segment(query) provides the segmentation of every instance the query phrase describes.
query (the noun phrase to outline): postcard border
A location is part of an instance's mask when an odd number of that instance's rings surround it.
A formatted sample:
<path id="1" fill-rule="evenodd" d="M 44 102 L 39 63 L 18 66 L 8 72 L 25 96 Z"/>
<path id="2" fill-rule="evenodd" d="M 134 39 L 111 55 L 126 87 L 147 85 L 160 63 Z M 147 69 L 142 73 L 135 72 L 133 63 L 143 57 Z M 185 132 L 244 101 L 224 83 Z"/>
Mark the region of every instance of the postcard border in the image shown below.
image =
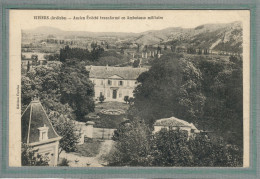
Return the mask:
<path id="1" fill-rule="evenodd" d="M 134 176 L 149 175 L 158 177 L 166 174 L 170 175 L 175 174 L 171 177 L 181 177 L 178 175 L 188 174 L 210 174 L 216 176 L 216 175 L 237 174 L 249 174 L 256 177 L 257 171 L 257 111 L 257 75 L 256 36 L 256 8 L 254 4 L 246 5 L 194 5 L 179 5 L 165 4 L 161 5 L 155 4 L 130 5 L 114 4 L 76 4 L 72 5 L 50 4 L 23 4 L 19 5 L 11 4 L 3 4 L 2 7 L 2 72 L 2 118 L 1 122 L 2 124 L 2 139 L 1 143 L 2 148 L 1 159 L 1 175 L 6 176 L 10 174 L 23 174 L 25 175 L 29 173 L 39 176 L 39 173 L 42 177 L 47 173 L 50 175 L 58 175 L 67 176 L 72 175 L 74 176 L 87 174 L 88 175 L 101 175 L 108 174 L 116 176 L 117 175 L 125 175 L 134 174 Z M 107 10 L 123 10 L 127 9 L 146 10 L 154 9 L 173 10 L 197 9 L 204 10 L 202 9 L 241 10 L 250 10 L 250 57 L 250 80 L 251 78 L 250 87 L 250 100 L 251 105 L 250 110 L 250 147 L 250 168 L 172 168 L 167 167 L 165 168 L 139 168 L 135 167 L 127 168 L 116 167 L 98 168 L 64 168 L 66 167 L 56 168 L 30 167 L 8 167 L 8 157 L 3 157 L 8 155 L 8 94 L 8 55 L 8 10 L 11 9 L 82 9 L 86 9 Z"/>

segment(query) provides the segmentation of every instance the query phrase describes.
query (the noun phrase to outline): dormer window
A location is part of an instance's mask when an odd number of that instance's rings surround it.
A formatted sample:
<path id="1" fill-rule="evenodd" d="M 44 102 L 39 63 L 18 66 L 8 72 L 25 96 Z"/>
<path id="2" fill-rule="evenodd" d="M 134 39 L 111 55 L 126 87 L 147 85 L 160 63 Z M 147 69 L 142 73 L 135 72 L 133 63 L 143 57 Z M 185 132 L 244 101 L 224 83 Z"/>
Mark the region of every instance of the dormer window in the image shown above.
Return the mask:
<path id="1" fill-rule="evenodd" d="M 39 141 L 43 141 L 48 139 L 48 129 L 49 129 L 44 123 L 44 126 L 39 128 L 38 127 L 39 133 Z"/>

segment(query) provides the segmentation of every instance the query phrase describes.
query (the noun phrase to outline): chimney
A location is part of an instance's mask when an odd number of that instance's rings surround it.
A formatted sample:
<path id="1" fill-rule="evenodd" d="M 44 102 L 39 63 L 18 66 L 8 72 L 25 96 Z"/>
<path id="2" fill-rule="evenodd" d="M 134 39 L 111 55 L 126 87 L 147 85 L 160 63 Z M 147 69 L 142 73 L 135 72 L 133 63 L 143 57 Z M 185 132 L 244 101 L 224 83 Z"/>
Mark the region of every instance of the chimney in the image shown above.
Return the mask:
<path id="1" fill-rule="evenodd" d="M 32 102 L 36 102 L 40 100 L 39 99 L 38 95 L 34 95 L 31 99 Z"/>

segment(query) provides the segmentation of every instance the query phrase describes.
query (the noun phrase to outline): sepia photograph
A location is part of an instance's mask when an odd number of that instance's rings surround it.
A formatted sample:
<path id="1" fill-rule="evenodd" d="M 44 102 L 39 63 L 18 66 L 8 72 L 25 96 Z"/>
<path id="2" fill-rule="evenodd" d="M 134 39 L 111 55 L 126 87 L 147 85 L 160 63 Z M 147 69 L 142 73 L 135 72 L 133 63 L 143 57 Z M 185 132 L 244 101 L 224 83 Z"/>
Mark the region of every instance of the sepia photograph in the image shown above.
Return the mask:
<path id="1" fill-rule="evenodd" d="M 10 39 L 11 58 L 10 69 L 11 90 L 9 98 L 12 99 L 10 111 L 11 116 L 9 126 L 9 144 L 10 166 L 17 166 L 122 167 L 249 167 L 249 161 L 249 59 L 250 13 L 246 10 L 50 10 L 10 10 L 10 30 L 13 35 Z"/>

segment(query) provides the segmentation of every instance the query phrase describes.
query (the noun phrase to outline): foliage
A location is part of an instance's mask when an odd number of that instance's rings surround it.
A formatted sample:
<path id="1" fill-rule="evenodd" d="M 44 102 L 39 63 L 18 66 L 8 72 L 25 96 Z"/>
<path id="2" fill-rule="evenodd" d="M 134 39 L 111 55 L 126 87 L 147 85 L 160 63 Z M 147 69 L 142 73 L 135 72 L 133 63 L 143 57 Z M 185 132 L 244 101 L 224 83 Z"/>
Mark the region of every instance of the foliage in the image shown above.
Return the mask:
<path id="1" fill-rule="evenodd" d="M 61 162 L 61 163 L 58 164 L 58 166 L 69 166 L 69 160 L 68 160 L 65 158 L 63 158 Z"/>
<path id="2" fill-rule="evenodd" d="M 188 142 L 187 140 L 188 136 L 186 132 L 178 130 L 170 130 L 162 129 L 162 130 L 155 134 L 153 139 L 152 146 L 152 156 L 154 157 L 153 161 L 153 165 L 158 166 L 192 166 L 192 157 L 193 159 L 192 153 L 189 149 Z"/>
<path id="3" fill-rule="evenodd" d="M 59 61 L 60 59 L 60 55 L 55 53 L 55 54 L 44 55 L 44 58 L 48 61 Z"/>
<path id="4" fill-rule="evenodd" d="M 43 156 L 37 153 L 38 151 L 37 149 L 33 149 L 32 147 L 28 145 L 23 143 L 22 146 L 21 161 L 22 159 L 22 166 L 48 166 L 49 158 L 47 156 Z"/>
<path id="5" fill-rule="evenodd" d="M 205 107 L 204 110 L 204 114 L 200 122 L 200 126 L 206 129 L 215 131 L 217 135 L 221 135 L 230 143 L 236 144 L 242 148 L 243 142 L 243 82 L 242 63 L 242 59 L 235 57 L 231 56 L 229 61 L 206 60 L 208 59 L 198 61 L 198 67 L 201 69 L 203 78 L 202 85 L 202 89 L 203 93 L 206 97 Z"/>
<path id="6" fill-rule="evenodd" d="M 242 166 L 243 159 L 241 156 L 241 152 L 236 146 L 232 145 L 228 145 L 220 140 L 217 142 L 212 142 L 207 136 L 203 135 L 198 135 L 194 138 L 190 137 L 188 140 L 188 135 L 184 131 L 172 130 L 162 130 L 155 134 L 152 144 L 153 151 L 152 155 L 154 158 L 153 165 L 158 166 L 197 166 L 226 167 L 235 167 Z"/>
<path id="7" fill-rule="evenodd" d="M 93 94 L 93 87 L 92 83 L 88 80 L 88 74 L 76 74 L 81 73 L 80 69 L 83 70 L 79 66 L 75 65 L 75 66 L 64 65 L 60 62 L 52 62 L 45 66 L 38 66 L 31 69 L 26 75 L 22 76 L 22 91 L 21 89 L 22 97 L 22 110 L 31 102 L 31 98 L 38 94 L 42 104 L 54 127 L 57 132 L 62 138 L 60 141 L 60 150 L 71 151 L 75 150 L 75 147 L 78 141 L 79 136 L 79 132 L 73 122 L 76 118 L 81 119 L 81 117 L 88 113 L 89 108 L 92 112 L 94 103 L 92 98 Z M 81 108 L 76 109 L 77 106 L 81 106 Z M 68 69 L 68 74 L 64 73 Z M 73 86 L 69 85 L 74 82 Z M 63 99 L 68 96 L 67 100 Z M 73 94 L 69 92 L 73 90 Z M 81 112 L 82 116 L 78 115 Z"/>
<path id="8" fill-rule="evenodd" d="M 102 103 L 106 100 L 105 99 L 104 95 L 101 94 L 99 98 L 100 103 Z"/>
<path id="9" fill-rule="evenodd" d="M 151 126 L 155 120 L 165 117 L 169 117 L 173 116 L 195 123 L 202 114 L 204 105 L 205 98 L 201 92 L 201 74 L 200 70 L 195 67 L 192 62 L 188 61 L 184 59 L 178 59 L 173 57 L 169 55 L 165 55 L 159 60 L 155 60 L 152 65 L 149 71 L 143 73 L 139 76 L 137 80 L 140 84 L 136 88 L 134 92 L 135 97 L 134 102 L 132 109 L 136 109 L 132 114 L 144 118 L 146 122 Z"/>
<path id="10" fill-rule="evenodd" d="M 111 154 L 111 158 L 110 165 L 117 166 L 146 166 L 150 165 L 149 162 L 150 161 L 148 155 L 150 153 L 149 136 L 150 132 L 148 128 L 146 126 L 144 122 L 136 119 L 130 123 L 126 123 L 126 124 L 121 126 L 115 133 L 114 137 L 112 138 L 116 141 L 114 153 Z"/>
<path id="11" fill-rule="evenodd" d="M 124 100 L 127 104 L 129 101 L 129 96 L 124 96 Z"/>
<path id="12" fill-rule="evenodd" d="M 62 151 L 71 152 L 75 152 L 76 150 L 76 145 L 78 144 L 80 137 L 81 133 L 80 129 L 77 128 L 74 121 L 69 119 L 64 116 L 59 114 L 56 112 L 52 112 L 51 114 L 50 112 L 50 117 L 52 120 L 53 126 L 56 130 L 58 134 L 58 135 L 62 136 L 59 147 L 59 155 Z"/>
<path id="13" fill-rule="evenodd" d="M 94 88 L 93 83 L 89 80 L 89 76 L 87 71 L 86 71 L 84 62 L 79 62 L 75 59 L 70 59 L 72 60 L 68 60 L 62 65 L 61 76 L 60 88 L 61 92 L 61 102 L 64 104 L 68 103 L 74 111 L 75 114 L 78 120 L 82 120 L 86 114 L 94 111 L 94 107 L 95 107 L 93 99 L 94 93 Z"/>
<path id="14" fill-rule="evenodd" d="M 240 149 L 234 145 L 228 145 L 221 140 L 214 142 L 204 135 L 190 136 L 188 139 L 188 133 L 181 130 L 168 130 L 164 129 L 154 134 L 150 134 L 148 129 L 139 122 L 135 124 L 133 122 L 128 125 L 125 125 L 117 130 L 113 139 L 116 141 L 115 150 L 110 161 L 110 165 L 115 166 L 173 166 L 178 167 L 182 166 L 197 167 L 207 166 L 216 167 L 242 167 L 243 158 Z"/>
<path id="15" fill-rule="evenodd" d="M 139 67 L 140 63 L 140 60 L 138 59 L 134 61 L 133 64 L 134 69 L 135 68 Z"/>
<path id="16" fill-rule="evenodd" d="M 92 46 L 92 51 L 87 50 L 89 49 L 75 48 L 70 48 L 68 45 L 64 47 L 66 48 L 60 49 L 60 60 L 61 62 L 65 62 L 68 59 L 77 59 L 81 61 L 96 61 L 101 55 L 104 51 L 104 49 L 102 47 L 98 46 Z"/>

